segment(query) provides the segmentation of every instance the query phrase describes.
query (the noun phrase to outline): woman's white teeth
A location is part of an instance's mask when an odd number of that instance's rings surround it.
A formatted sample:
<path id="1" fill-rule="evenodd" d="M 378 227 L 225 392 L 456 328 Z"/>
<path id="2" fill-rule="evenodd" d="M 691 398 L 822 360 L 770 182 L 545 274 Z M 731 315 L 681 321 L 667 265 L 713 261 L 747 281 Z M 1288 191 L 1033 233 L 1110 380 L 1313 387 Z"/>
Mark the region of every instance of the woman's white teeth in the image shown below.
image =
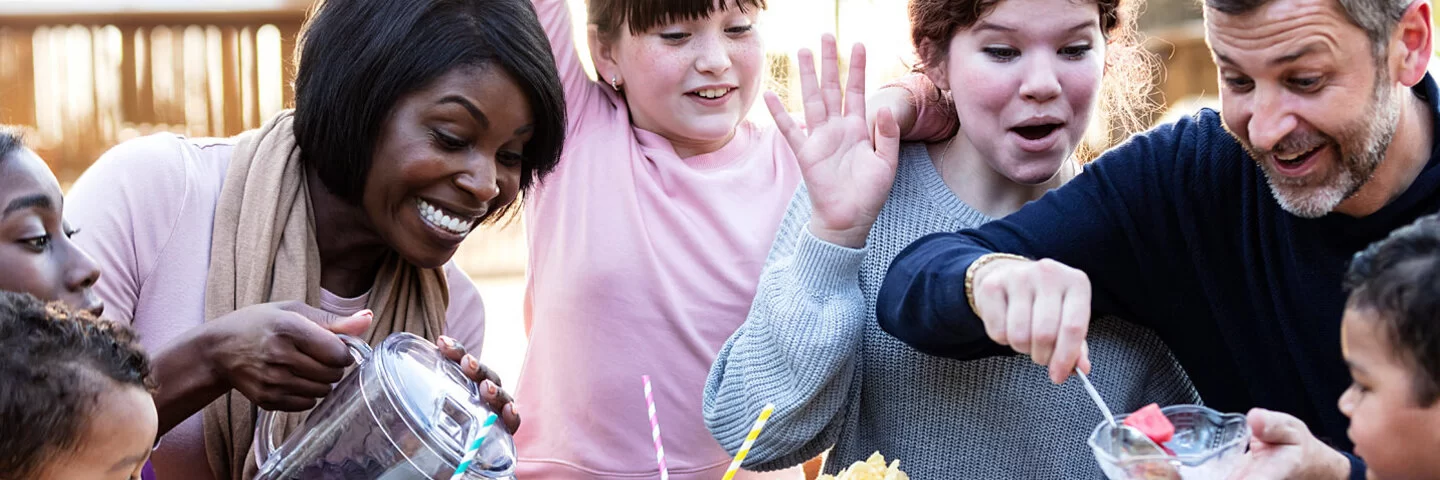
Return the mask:
<path id="1" fill-rule="evenodd" d="M 718 98 L 726 94 L 731 89 L 725 88 L 718 88 L 714 89 L 704 89 L 694 92 L 701 97 L 711 99 Z"/>
<path id="2" fill-rule="evenodd" d="M 422 200 L 417 200 L 417 204 L 422 217 L 428 222 L 451 232 L 459 234 L 464 234 L 469 232 L 472 226 L 470 222 L 464 221 L 445 213 L 445 211 L 430 204 Z"/>

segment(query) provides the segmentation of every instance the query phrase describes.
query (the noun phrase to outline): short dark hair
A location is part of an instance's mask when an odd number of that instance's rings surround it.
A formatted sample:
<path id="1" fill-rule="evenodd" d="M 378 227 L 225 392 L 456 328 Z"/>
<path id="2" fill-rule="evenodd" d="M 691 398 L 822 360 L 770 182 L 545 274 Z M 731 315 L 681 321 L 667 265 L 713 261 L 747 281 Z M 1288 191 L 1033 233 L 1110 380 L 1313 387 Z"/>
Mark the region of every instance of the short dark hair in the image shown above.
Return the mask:
<path id="1" fill-rule="evenodd" d="M 563 92 L 548 41 L 529 0 L 327 0 L 320 3 L 304 27 L 296 52 L 295 106 L 294 129 L 303 164 L 314 171 L 329 191 L 353 204 L 359 204 L 382 126 L 402 96 L 422 89 L 445 74 L 463 67 L 498 67 L 512 76 L 528 97 L 535 124 L 533 135 L 524 148 L 520 187 L 523 192 L 557 165 L 566 129 Z"/>
<path id="2" fill-rule="evenodd" d="M 1420 405 L 1431 405 L 1440 399 L 1440 216 L 1430 215 L 1394 231 L 1386 238 L 1371 245 L 1354 256 L 1345 277 L 1344 288 L 1350 295 L 1347 308 L 1373 312 L 1394 354 L 1413 369 L 1413 383 L 1415 398 Z"/>
<path id="3" fill-rule="evenodd" d="M 31 478 L 55 455 L 77 447 L 99 396 L 115 384 L 136 386 L 150 390 L 149 363 L 132 330 L 124 325 L 96 318 L 83 310 L 72 310 L 60 303 L 47 304 L 27 294 L 0 291 L 0 478 Z"/>
<path id="4" fill-rule="evenodd" d="M 709 17 L 718 10 L 722 11 L 728 8 L 731 0 L 589 0 L 588 5 L 588 23 L 595 25 L 600 36 L 607 40 L 612 40 L 621 27 L 627 27 L 632 34 L 643 32 L 660 25 Z M 752 8 L 762 10 L 767 8 L 766 0 L 733 0 L 743 13 Z"/>
<path id="5" fill-rule="evenodd" d="M 7 158 L 12 154 L 24 147 L 23 136 L 21 132 L 18 128 L 5 125 L 0 125 L 0 160 Z"/>
<path id="6" fill-rule="evenodd" d="M 1372 51 L 1377 63 L 1383 64 L 1383 57 L 1387 52 L 1387 40 L 1409 6 L 1415 0 L 1337 0 L 1345 14 L 1352 23 L 1365 31 L 1371 43 Z M 1241 15 L 1256 10 L 1273 0 L 1203 0 L 1206 7 L 1228 15 Z"/>

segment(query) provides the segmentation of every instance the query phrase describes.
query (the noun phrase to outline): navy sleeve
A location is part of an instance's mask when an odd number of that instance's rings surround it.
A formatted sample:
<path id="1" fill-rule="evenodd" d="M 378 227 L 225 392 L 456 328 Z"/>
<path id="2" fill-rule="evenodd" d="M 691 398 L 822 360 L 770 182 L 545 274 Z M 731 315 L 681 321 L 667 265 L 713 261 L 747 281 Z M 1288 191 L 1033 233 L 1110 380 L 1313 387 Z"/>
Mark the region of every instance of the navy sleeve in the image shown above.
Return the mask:
<path id="1" fill-rule="evenodd" d="M 1355 455 L 1341 450 L 1341 453 L 1346 456 L 1350 463 L 1350 471 L 1347 480 L 1367 480 L 1367 467 L 1364 460 Z"/>
<path id="2" fill-rule="evenodd" d="M 1214 183 L 1201 180 L 1209 172 L 1195 171 L 1197 144 L 1212 144 L 1216 134 L 1227 136 L 1212 110 L 1150 130 L 1107 152 L 1065 185 L 1024 206 L 1018 212 L 975 229 L 927 235 L 906 248 L 893 261 L 879 293 L 876 312 L 881 328 L 924 353 L 963 360 L 1014 352 L 991 342 L 968 303 L 964 286 L 965 269 L 980 256 L 993 252 L 1014 253 L 1034 259 L 1050 258 L 1085 272 L 1091 279 L 1095 313 L 1111 313 L 1143 323 L 1147 320 L 1136 302 L 1144 302 L 1142 272 L 1155 270 L 1171 259 L 1161 250 L 1179 237 L 1174 202 L 1195 185 Z"/>

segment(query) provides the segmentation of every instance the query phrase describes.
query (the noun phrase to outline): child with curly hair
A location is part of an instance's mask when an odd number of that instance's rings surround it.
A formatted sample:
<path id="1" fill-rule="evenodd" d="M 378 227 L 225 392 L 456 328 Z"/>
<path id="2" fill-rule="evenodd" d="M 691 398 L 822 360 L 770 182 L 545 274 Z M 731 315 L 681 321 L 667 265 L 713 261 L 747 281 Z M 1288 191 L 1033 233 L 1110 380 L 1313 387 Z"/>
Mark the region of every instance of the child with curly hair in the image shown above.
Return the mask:
<path id="1" fill-rule="evenodd" d="M 83 310 L 76 310 L 59 302 L 47 304 L 26 293 L 0 292 L 0 480 L 21 479 L 131 478 L 139 479 L 157 434 L 158 420 L 150 389 L 148 361 L 133 332 L 124 325 L 100 319 Z"/>

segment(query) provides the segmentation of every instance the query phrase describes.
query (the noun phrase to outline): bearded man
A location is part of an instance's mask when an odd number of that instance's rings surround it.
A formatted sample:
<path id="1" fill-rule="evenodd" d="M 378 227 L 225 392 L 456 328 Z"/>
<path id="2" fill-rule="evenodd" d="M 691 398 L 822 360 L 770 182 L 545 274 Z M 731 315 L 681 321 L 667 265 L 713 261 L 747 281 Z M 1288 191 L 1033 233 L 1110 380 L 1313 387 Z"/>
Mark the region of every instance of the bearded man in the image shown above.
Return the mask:
<path id="1" fill-rule="evenodd" d="M 922 352 L 961 360 L 1018 352 L 1049 368 L 1052 382 L 1064 382 L 1074 369 L 1090 370 L 1084 340 L 1091 313 L 1113 314 L 1152 327 L 1175 353 L 1208 406 L 1223 411 L 1248 411 L 1253 434 L 1246 464 L 1235 478 L 1365 478 L 1364 463 L 1349 453 L 1348 422 L 1335 403 L 1352 382 L 1341 354 L 1342 276 L 1352 255 L 1390 232 L 1440 208 L 1440 153 L 1435 144 L 1440 91 L 1426 69 L 1433 53 L 1430 0 L 1205 0 L 1206 37 L 1220 73 L 1222 113 L 1209 110 L 1151 130 L 1106 153 L 1072 181 L 1012 215 L 974 230 L 931 235 L 916 241 L 894 260 L 878 298 L 877 315 L 883 329 Z M 1097 374 L 1115 366 L 1093 365 Z"/>

